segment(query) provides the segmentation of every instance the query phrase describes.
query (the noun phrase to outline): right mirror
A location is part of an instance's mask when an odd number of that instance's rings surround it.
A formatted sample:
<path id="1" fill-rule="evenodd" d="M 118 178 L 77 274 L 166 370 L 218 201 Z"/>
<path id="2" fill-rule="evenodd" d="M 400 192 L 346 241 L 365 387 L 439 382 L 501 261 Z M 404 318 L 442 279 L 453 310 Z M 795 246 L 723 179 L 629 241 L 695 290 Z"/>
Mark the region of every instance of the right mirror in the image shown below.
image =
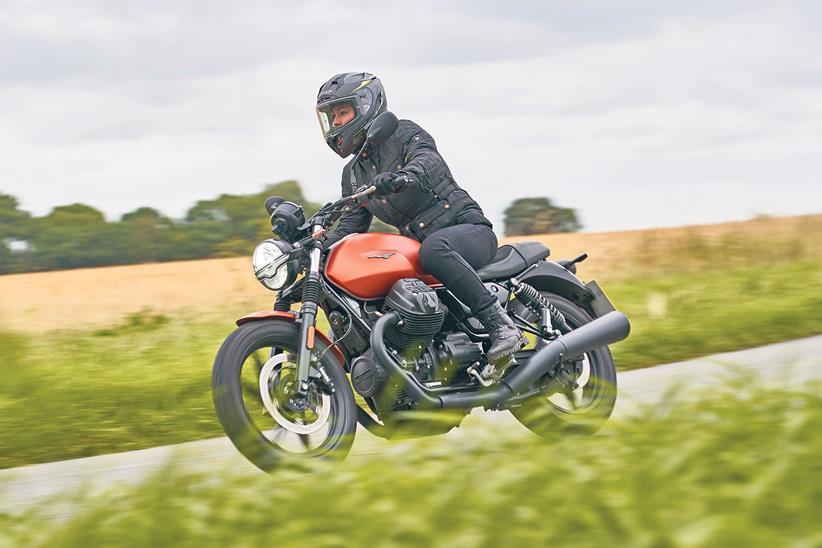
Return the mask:
<path id="1" fill-rule="evenodd" d="M 398 126 L 398 119 L 392 112 L 386 111 L 377 116 L 369 128 L 366 138 L 369 142 L 379 144 L 383 142 L 395 132 Z"/>

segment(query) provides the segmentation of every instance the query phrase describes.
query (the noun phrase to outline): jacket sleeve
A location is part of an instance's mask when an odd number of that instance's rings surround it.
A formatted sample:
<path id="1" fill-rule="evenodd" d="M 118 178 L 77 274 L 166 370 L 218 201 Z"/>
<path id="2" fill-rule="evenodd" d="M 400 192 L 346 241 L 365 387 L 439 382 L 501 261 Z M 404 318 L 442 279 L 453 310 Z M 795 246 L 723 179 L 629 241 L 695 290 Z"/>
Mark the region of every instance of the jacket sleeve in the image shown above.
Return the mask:
<path id="1" fill-rule="evenodd" d="M 349 234 L 364 232 L 369 230 L 373 218 L 373 214 L 365 208 L 357 204 L 350 204 L 351 209 L 342 215 L 333 230 L 328 233 L 325 244 L 326 248 Z M 350 185 L 346 184 L 348 170 L 344 168 L 342 179 L 342 197 L 351 196 Z"/>
<path id="2" fill-rule="evenodd" d="M 443 168 L 444 161 L 438 152 L 433 138 L 421 128 L 416 126 L 404 144 L 404 150 L 405 164 L 398 174 L 407 176 L 408 181 L 397 191 L 401 192 L 410 191 L 432 191 L 433 187 L 431 176 L 441 172 Z"/>

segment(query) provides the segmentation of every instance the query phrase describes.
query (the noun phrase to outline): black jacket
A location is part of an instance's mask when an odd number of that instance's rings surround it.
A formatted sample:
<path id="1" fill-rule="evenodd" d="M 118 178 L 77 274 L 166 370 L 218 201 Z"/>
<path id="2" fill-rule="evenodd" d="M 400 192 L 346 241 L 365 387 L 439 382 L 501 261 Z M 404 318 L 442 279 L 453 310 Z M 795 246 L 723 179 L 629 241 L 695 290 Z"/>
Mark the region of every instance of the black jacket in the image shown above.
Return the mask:
<path id="1" fill-rule="evenodd" d="M 409 181 L 394 194 L 369 200 L 364 206 L 356 206 L 342 217 L 337 226 L 328 236 L 327 246 L 352 233 L 367 232 L 374 216 L 386 223 L 397 227 L 402 234 L 420 241 L 436 230 L 457 224 L 482 224 L 492 226 L 477 203 L 463 190 L 458 186 L 445 162 L 438 152 L 433 138 L 418 125 L 408 120 L 400 120 L 397 130 L 385 142 L 362 153 L 360 158 L 355 157 L 342 171 L 342 196 L 349 196 L 359 187 L 370 183 L 375 175 L 385 172 L 397 172 L 408 175 Z"/>

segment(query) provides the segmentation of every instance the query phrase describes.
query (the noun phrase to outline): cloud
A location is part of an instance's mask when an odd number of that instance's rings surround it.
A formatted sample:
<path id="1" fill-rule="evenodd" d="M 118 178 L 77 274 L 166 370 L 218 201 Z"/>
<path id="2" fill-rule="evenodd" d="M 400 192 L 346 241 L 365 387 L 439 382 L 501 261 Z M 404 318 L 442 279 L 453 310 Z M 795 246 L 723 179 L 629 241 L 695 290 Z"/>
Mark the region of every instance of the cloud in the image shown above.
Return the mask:
<path id="1" fill-rule="evenodd" d="M 0 167 L 3 190 L 21 198 L 24 206 L 40 214 L 60 203 L 84 201 L 114 216 L 146 204 L 178 217 L 196 200 L 225 192 L 253 192 L 269 181 L 300 178 L 313 199 L 331 199 L 338 192 L 341 161 L 323 143 L 312 108 L 319 83 L 340 70 L 369 70 L 383 77 L 391 109 L 430 130 L 457 178 L 499 223 L 506 203 L 521 196 L 548 195 L 561 204 L 580 208 L 589 229 L 602 229 L 713 221 L 759 213 L 820 210 L 818 151 L 822 132 L 822 37 L 817 31 L 822 9 L 809 2 L 581 2 L 465 1 L 404 3 L 394 1 L 366 6 L 353 2 L 175 2 L 158 4 L 66 2 L 0 3 Z"/>

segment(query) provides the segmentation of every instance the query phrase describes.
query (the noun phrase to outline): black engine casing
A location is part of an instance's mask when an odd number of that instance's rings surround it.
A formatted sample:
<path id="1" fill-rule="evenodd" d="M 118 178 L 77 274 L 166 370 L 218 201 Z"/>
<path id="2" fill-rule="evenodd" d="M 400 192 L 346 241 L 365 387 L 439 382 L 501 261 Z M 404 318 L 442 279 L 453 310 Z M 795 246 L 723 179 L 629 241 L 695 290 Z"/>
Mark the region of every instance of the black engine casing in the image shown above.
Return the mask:
<path id="1" fill-rule="evenodd" d="M 440 302 L 435 290 L 416 278 L 406 278 L 395 281 L 385 300 L 383 309 L 397 311 L 402 320 L 401 325 L 391 326 L 385 330 L 385 341 L 391 347 L 411 357 L 419 357 L 424 349 L 431 343 L 434 337 L 441 329 L 446 315 L 446 309 Z"/>
<path id="2" fill-rule="evenodd" d="M 373 356 L 373 354 L 370 350 L 362 355 L 357 357 L 352 361 L 350 378 L 354 389 L 362 396 L 366 398 L 374 397 L 379 394 L 388 378 L 388 373 L 377 362 Z"/>

